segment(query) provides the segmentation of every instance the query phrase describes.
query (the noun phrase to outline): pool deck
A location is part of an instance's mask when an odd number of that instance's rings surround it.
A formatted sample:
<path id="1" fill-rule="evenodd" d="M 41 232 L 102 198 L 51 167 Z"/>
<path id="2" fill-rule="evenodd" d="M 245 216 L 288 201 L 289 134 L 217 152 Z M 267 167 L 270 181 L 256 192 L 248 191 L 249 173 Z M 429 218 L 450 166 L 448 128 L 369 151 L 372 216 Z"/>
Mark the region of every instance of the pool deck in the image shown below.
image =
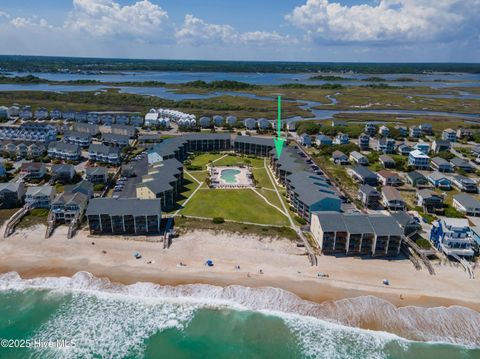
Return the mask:
<path id="1" fill-rule="evenodd" d="M 249 188 L 254 187 L 251 175 L 251 171 L 248 167 L 229 166 L 222 166 L 218 167 L 214 167 L 210 168 L 210 173 L 212 182 L 214 188 L 224 189 L 243 188 Z M 235 183 L 230 183 L 221 178 L 222 170 L 236 170 L 240 172 L 235 175 L 236 181 Z"/>

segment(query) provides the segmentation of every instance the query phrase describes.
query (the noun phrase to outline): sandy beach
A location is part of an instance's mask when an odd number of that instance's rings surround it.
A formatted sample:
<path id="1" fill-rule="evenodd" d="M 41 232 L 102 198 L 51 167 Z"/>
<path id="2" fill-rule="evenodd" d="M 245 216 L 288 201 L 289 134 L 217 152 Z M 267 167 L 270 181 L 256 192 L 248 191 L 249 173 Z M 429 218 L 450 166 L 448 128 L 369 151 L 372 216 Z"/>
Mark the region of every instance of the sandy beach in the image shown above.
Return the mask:
<path id="1" fill-rule="evenodd" d="M 351 257 L 320 256 L 318 266 L 311 267 L 302 248 L 287 240 L 236 235 L 231 233 L 216 233 L 204 231 L 189 232 L 175 239 L 169 249 L 163 249 L 163 243 L 143 241 L 138 238 L 91 236 L 87 230 L 80 230 L 73 239 L 66 239 L 66 226 L 58 227 L 51 238 L 44 239 L 45 227 L 38 226 L 27 230 L 16 231 L 10 238 L 0 240 L 1 263 L 0 272 L 16 271 L 24 278 L 47 276 L 70 276 L 80 271 L 87 271 L 98 277 L 108 277 L 111 281 L 127 284 L 138 282 L 151 282 L 165 285 L 194 284 L 198 283 L 225 286 L 234 284 L 251 287 L 277 287 L 292 292 L 305 299 L 320 303 L 328 301 L 371 295 L 384 299 L 399 307 L 411 305 L 425 307 L 460 305 L 480 312 L 480 293 L 479 278 L 470 280 L 460 267 L 448 265 L 435 265 L 436 276 L 431 276 L 426 269 L 417 272 L 409 260 L 364 259 Z M 207 259 L 214 261 L 214 267 L 204 266 Z M 328 274 L 330 278 L 317 278 L 318 273 Z M 387 277 L 391 284 L 387 287 L 381 283 Z M 134 252 L 141 253 L 142 259 L 134 259 Z M 154 237 L 148 240 L 158 240 Z"/>

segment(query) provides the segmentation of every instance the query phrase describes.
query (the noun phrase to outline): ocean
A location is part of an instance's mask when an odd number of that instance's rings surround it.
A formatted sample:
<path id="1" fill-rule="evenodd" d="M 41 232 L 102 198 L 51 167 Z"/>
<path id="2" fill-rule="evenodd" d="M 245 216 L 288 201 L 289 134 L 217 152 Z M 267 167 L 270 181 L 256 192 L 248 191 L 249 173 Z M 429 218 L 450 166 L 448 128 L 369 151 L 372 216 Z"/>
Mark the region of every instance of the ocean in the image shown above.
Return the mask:
<path id="1" fill-rule="evenodd" d="M 321 305 L 302 300 L 290 293 L 274 288 L 255 289 L 236 286 L 224 288 L 206 285 L 161 286 L 149 283 L 127 285 L 113 284 L 106 280 L 96 278 L 83 271 L 72 277 L 22 279 L 15 273 L 0 274 L 0 338 L 30 341 L 30 348 L 0 348 L 0 358 L 252 358 L 311 358 L 348 359 L 367 358 L 424 359 L 480 358 L 480 338 L 478 320 L 473 311 L 466 310 L 464 317 L 459 308 L 452 312 L 431 312 L 441 329 L 433 327 L 429 331 L 414 324 L 419 332 L 412 331 L 406 335 L 435 339 L 428 341 L 407 339 L 389 332 L 362 329 L 340 324 L 344 319 L 330 307 L 319 316 Z M 378 312 L 378 301 L 375 308 L 367 308 L 376 302 L 371 298 L 356 307 L 364 312 Z M 337 308 L 347 312 L 344 301 Z M 420 308 L 413 310 L 421 320 Z M 394 317 L 395 322 L 404 320 Z M 407 321 L 412 324 L 414 317 Z"/>

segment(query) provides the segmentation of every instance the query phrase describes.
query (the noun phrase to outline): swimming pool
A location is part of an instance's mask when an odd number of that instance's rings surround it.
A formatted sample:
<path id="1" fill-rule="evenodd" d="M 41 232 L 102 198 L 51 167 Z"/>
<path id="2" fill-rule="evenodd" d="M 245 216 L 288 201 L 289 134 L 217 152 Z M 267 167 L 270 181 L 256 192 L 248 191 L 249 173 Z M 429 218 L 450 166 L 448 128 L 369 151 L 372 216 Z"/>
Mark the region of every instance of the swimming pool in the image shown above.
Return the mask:
<path id="1" fill-rule="evenodd" d="M 230 184 L 234 184 L 238 183 L 238 180 L 236 176 L 241 173 L 241 171 L 236 169 L 225 169 L 221 171 L 220 179 L 221 179 L 226 183 Z"/>

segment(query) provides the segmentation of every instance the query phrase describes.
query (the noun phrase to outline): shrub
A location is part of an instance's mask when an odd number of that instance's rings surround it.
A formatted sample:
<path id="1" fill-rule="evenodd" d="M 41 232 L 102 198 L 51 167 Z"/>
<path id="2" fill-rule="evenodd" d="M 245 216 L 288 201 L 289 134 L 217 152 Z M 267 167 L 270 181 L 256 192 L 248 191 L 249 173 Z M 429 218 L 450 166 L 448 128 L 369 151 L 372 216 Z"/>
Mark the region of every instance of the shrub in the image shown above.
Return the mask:
<path id="1" fill-rule="evenodd" d="M 105 187 L 105 185 L 101 183 L 97 184 L 95 184 L 94 187 L 94 191 L 103 191 Z"/>
<path id="2" fill-rule="evenodd" d="M 306 225 L 307 223 L 307 221 L 303 218 L 299 216 L 295 215 L 297 216 L 294 217 L 297 222 L 302 225 Z"/>
<path id="3" fill-rule="evenodd" d="M 213 223 L 216 224 L 221 224 L 225 222 L 224 218 L 222 217 L 214 217 L 212 220 Z"/>
<path id="4" fill-rule="evenodd" d="M 416 243 L 420 248 L 425 249 L 430 249 L 431 247 L 431 245 L 429 241 L 423 238 L 420 238 L 416 240 Z"/>

